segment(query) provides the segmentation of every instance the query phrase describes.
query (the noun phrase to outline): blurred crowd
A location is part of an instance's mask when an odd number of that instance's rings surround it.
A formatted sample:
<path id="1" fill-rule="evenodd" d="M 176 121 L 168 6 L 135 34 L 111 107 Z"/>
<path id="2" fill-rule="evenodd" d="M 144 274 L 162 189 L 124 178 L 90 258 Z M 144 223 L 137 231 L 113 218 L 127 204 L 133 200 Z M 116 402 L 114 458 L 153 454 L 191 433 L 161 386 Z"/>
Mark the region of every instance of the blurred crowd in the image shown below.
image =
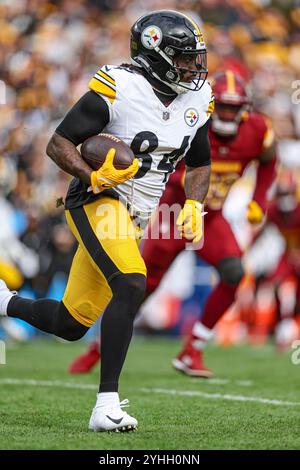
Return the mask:
<path id="1" fill-rule="evenodd" d="M 103 64 L 116 64 L 129 61 L 129 29 L 137 18 L 148 11 L 167 8 L 186 12 L 202 25 L 208 49 L 209 74 L 228 68 L 233 69 L 252 85 L 254 106 L 272 119 L 278 143 L 279 174 L 293 174 L 293 195 L 299 201 L 300 148 L 300 79 L 297 83 L 300 70 L 300 1 L 294 0 L 124 0 L 1 0 L 0 5 L 0 59 L 1 63 L 0 104 L 0 209 L 1 219 L 0 242 L 0 277 L 4 277 L 11 288 L 18 289 L 25 284 L 34 296 L 52 295 L 59 297 L 63 288 L 75 247 L 73 238 L 65 224 L 62 205 L 58 203 L 65 194 L 70 178 L 56 167 L 46 156 L 45 149 L 50 136 L 68 109 L 87 89 L 87 83 L 96 70 Z"/>

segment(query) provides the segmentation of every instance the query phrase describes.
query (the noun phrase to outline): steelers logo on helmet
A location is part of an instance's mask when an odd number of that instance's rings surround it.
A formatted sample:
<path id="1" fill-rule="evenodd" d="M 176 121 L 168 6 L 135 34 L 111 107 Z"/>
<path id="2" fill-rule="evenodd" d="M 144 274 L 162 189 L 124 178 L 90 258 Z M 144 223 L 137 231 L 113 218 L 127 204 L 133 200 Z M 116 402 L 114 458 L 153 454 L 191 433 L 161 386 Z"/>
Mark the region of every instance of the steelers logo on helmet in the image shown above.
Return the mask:
<path id="1" fill-rule="evenodd" d="M 187 125 L 191 127 L 192 127 L 198 122 L 199 116 L 199 115 L 196 109 L 192 108 L 188 108 L 185 112 L 184 114 L 184 118 Z"/>
<path id="2" fill-rule="evenodd" d="M 161 29 L 158 26 L 152 25 L 144 29 L 141 35 L 141 41 L 144 47 L 148 49 L 153 49 L 161 44 L 161 43 L 163 36 Z"/>

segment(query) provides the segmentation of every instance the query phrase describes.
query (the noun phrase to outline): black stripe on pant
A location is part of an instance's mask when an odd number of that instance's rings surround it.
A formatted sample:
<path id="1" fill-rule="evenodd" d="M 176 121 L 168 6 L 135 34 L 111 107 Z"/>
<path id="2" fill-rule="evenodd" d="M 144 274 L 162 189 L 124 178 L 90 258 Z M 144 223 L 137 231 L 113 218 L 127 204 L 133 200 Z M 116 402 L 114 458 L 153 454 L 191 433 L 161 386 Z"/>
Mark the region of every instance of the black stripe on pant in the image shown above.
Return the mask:
<path id="1" fill-rule="evenodd" d="M 108 283 L 115 277 L 120 274 L 122 274 L 103 248 L 99 240 L 94 232 L 87 215 L 82 206 L 78 208 L 70 209 L 69 212 L 78 231 L 85 247 L 94 261 L 101 271 L 105 277 Z"/>

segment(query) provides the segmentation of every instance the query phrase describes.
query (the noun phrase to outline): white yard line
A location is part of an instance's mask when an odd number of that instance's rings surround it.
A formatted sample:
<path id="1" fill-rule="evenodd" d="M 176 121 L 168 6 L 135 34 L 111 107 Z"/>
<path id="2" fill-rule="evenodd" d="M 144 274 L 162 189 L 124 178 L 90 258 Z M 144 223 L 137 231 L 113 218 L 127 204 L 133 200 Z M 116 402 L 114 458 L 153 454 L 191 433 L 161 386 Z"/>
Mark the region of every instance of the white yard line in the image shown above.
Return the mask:
<path id="1" fill-rule="evenodd" d="M 254 397 L 228 394 L 213 393 L 209 393 L 198 391 L 192 391 L 186 390 L 184 391 L 171 389 L 151 388 L 143 388 L 139 390 L 145 393 L 164 394 L 168 395 L 198 397 L 210 399 L 216 399 L 233 401 L 244 402 L 249 402 L 266 404 L 284 406 L 300 406 L 300 402 L 291 402 L 282 400 L 265 398 L 253 396 Z"/>
<path id="2" fill-rule="evenodd" d="M 87 384 L 75 382 L 68 382 L 56 380 L 51 381 L 49 380 L 42 380 L 24 379 L 8 378 L 0 379 L 0 385 L 23 385 L 43 387 L 49 387 L 68 388 L 88 390 L 95 390 L 98 386 L 95 384 Z"/>
<path id="3" fill-rule="evenodd" d="M 211 378 L 205 379 L 201 380 L 201 384 L 210 385 L 226 385 L 230 383 L 230 381 L 229 379 L 215 378 Z M 195 385 L 195 377 L 190 379 L 190 383 L 194 383 Z"/>
<path id="4" fill-rule="evenodd" d="M 219 386 L 231 384 L 246 387 L 253 385 L 253 382 L 249 380 L 233 380 L 225 378 L 210 378 L 206 379 L 201 380 L 201 386 L 202 384 L 207 385 L 221 385 Z M 195 383 L 195 378 L 191 378 L 189 383 Z"/>
<path id="5" fill-rule="evenodd" d="M 214 393 L 209 393 L 200 391 L 168 389 L 161 388 L 140 388 L 139 391 L 144 393 L 153 394 L 160 394 L 172 396 L 198 397 L 208 399 L 215 399 L 242 402 L 248 402 L 281 406 L 300 406 L 300 402 L 293 402 L 275 399 L 272 399 L 254 396 L 253 397 L 249 396 L 226 394 Z M 66 388 L 70 389 L 91 390 L 95 391 L 97 388 L 97 384 L 89 384 L 74 382 L 68 382 L 56 380 L 40 380 L 28 379 L 6 378 L 2 378 L 0 381 L 0 385 L 15 385 L 26 386 Z"/>
<path id="6" fill-rule="evenodd" d="M 235 384 L 239 386 L 243 386 L 247 387 L 253 385 L 253 382 L 250 380 L 237 380 L 236 379 Z"/>

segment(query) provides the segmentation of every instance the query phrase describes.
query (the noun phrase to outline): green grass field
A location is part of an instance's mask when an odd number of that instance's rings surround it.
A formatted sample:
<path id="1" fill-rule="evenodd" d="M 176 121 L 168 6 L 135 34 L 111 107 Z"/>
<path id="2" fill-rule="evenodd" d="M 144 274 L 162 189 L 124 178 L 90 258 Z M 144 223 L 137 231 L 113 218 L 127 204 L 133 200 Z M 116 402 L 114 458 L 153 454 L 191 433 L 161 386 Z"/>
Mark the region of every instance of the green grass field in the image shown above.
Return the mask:
<path id="1" fill-rule="evenodd" d="M 136 338 L 132 344 L 121 380 L 120 399 L 129 398 L 131 406 L 128 411 L 139 420 L 139 430 L 130 434 L 89 433 L 87 428 L 91 410 L 94 405 L 99 373 L 97 368 L 93 373 L 83 376 L 70 376 L 67 372 L 67 367 L 72 358 L 86 347 L 83 343 L 70 344 L 53 341 L 37 341 L 7 349 L 7 365 L 0 365 L 0 449 L 146 449 L 150 450 L 221 449 L 300 449 L 300 443 L 300 366 L 291 365 L 290 352 L 279 356 L 270 345 L 255 348 L 246 346 L 224 349 L 212 347 L 207 352 L 207 364 L 213 368 L 217 379 L 203 380 L 191 379 L 177 373 L 170 366 L 171 357 L 178 351 L 179 341 L 159 338 L 149 339 Z"/>

